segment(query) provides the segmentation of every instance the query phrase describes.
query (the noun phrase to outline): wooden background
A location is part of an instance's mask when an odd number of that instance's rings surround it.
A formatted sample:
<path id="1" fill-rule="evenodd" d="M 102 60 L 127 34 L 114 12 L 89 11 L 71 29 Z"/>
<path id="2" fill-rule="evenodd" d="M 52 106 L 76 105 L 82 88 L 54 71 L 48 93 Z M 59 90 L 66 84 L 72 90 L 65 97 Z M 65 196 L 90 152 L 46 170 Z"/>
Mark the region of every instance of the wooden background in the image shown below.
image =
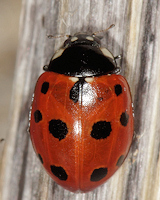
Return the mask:
<path id="1" fill-rule="evenodd" d="M 73 0 L 23 0 L 20 24 L 19 47 L 17 58 L 13 93 L 12 98 L 12 108 L 10 112 L 10 119 L 8 123 L 8 135 L 6 139 L 0 171 L 0 199 L 3 200 L 160 200 L 160 160 L 159 156 L 160 138 L 160 68 L 160 0 L 91 0 L 83 0 L 79 1 Z M 105 184 L 93 191 L 85 194 L 78 193 L 74 194 L 64 189 L 51 180 L 41 166 L 33 150 L 27 130 L 28 124 L 28 116 L 32 95 L 37 78 L 42 72 L 43 65 L 47 64 L 55 50 L 60 47 L 63 42 L 66 38 L 50 39 L 46 37 L 47 34 L 58 35 L 73 34 L 80 31 L 93 32 L 107 28 L 112 24 L 116 24 L 115 28 L 101 34 L 103 37 L 102 44 L 110 50 L 115 56 L 122 53 L 123 57 L 118 63 L 122 68 L 122 73 L 126 78 L 130 84 L 133 100 L 135 112 L 135 135 L 130 152 L 126 160 L 122 166 Z"/>

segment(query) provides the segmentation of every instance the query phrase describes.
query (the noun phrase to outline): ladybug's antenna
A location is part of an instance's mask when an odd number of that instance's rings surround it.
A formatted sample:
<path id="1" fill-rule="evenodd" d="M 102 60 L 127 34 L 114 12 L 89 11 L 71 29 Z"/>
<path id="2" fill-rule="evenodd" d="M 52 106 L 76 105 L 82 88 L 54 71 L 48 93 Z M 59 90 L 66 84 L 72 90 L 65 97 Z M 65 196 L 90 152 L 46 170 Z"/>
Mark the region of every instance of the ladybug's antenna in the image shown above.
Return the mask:
<path id="1" fill-rule="evenodd" d="M 55 40 L 57 38 L 68 37 L 68 38 L 72 36 L 70 35 L 55 35 L 57 36 L 52 35 L 48 35 L 46 36 L 50 39 L 54 38 Z M 102 32 L 106 32 L 107 31 L 115 26 L 115 24 L 110 25 L 107 29 L 105 29 L 101 30 L 93 33 L 92 35 L 94 36 Z"/>
<path id="2" fill-rule="evenodd" d="M 55 36 L 51 35 L 47 35 L 47 36 L 49 39 L 53 38 L 57 39 L 56 38 L 69 37 L 71 36 L 69 35 L 57 35 Z"/>
<path id="3" fill-rule="evenodd" d="M 107 29 L 105 29 L 101 30 L 93 33 L 93 37 L 94 36 L 102 32 L 106 32 L 107 31 L 115 26 L 115 24 L 110 25 Z"/>

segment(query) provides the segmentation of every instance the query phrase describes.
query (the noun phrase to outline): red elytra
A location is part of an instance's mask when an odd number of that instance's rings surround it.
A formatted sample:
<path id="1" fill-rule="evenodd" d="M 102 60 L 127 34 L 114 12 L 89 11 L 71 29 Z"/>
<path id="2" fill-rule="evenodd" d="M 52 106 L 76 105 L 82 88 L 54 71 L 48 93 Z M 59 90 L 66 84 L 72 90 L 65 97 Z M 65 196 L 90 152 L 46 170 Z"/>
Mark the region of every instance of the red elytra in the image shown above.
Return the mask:
<path id="1" fill-rule="evenodd" d="M 92 190 L 103 183 L 110 178 L 121 165 L 126 157 L 128 153 L 132 140 L 133 134 L 133 121 L 132 104 L 130 90 L 127 82 L 123 76 L 116 74 L 116 65 L 112 61 L 110 65 L 114 67 L 113 74 L 109 72 L 104 72 L 103 69 L 97 71 L 88 67 L 85 73 L 81 70 L 68 74 L 61 68 L 62 73 L 59 72 L 59 65 L 57 59 L 60 59 L 62 65 L 68 65 L 68 61 L 64 60 L 69 57 L 66 51 L 71 47 L 72 54 L 75 47 L 80 46 L 80 52 L 86 47 L 89 54 L 87 57 L 88 63 L 93 62 L 88 59 L 93 46 L 88 45 L 88 40 L 87 47 L 81 46 L 83 39 L 78 36 L 73 36 L 79 39 L 71 37 L 72 43 L 76 41 L 80 43 L 68 46 L 62 50 L 62 54 L 57 55 L 52 58 L 47 72 L 43 73 L 37 81 L 30 119 L 30 134 L 33 146 L 45 169 L 55 182 L 67 189 L 73 192 L 78 191 L 86 192 Z M 51 64 L 58 67 L 54 72 L 52 69 Z M 107 57 L 107 62 L 110 61 L 110 57 Z M 92 73 L 99 73 L 94 76 Z M 78 62 L 77 57 L 75 62 Z"/>

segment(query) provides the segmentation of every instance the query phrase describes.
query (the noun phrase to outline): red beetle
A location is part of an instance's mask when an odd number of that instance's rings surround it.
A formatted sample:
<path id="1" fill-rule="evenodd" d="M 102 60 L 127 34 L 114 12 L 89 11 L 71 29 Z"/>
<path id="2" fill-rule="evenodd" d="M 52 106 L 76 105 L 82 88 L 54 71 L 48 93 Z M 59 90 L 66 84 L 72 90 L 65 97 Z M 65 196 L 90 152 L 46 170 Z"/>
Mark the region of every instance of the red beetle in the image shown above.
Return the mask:
<path id="1" fill-rule="evenodd" d="M 101 47 L 99 38 L 94 35 L 80 34 L 76 34 L 69 37 L 64 43 L 63 47 L 53 55 L 49 64 L 45 69 L 45 72 L 39 78 L 37 82 L 30 117 L 30 134 L 33 146 L 43 166 L 55 182 L 67 189 L 74 192 L 78 190 L 85 192 L 92 190 L 103 183 L 110 178 L 121 165 L 126 157 L 128 153 L 132 140 L 133 134 L 133 121 L 132 104 L 130 90 L 127 82 L 123 76 L 117 74 L 119 71 L 114 56 L 105 48 Z"/>

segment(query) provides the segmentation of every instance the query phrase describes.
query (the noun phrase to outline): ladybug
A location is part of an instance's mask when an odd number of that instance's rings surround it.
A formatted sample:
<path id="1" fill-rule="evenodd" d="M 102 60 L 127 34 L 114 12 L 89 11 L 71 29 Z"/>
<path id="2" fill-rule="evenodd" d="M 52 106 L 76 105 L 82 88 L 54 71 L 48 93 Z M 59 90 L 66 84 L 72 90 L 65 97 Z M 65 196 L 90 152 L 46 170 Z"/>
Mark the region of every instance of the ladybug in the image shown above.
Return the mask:
<path id="1" fill-rule="evenodd" d="M 35 151 L 43 166 L 54 181 L 66 189 L 73 192 L 77 191 L 86 192 L 90 191 L 102 184 L 112 176 L 121 165 L 127 156 L 132 141 L 133 133 L 133 116 L 131 95 L 128 83 L 123 76 L 119 75 L 119 69 L 116 63 L 116 58 L 105 48 L 101 47 L 100 39 L 96 36 L 83 33 L 79 33 L 69 37 L 64 43 L 63 47 L 56 52 L 51 59 L 49 65 L 44 67 L 45 72 L 39 77 L 36 86 L 30 114 L 30 136 Z"/>

